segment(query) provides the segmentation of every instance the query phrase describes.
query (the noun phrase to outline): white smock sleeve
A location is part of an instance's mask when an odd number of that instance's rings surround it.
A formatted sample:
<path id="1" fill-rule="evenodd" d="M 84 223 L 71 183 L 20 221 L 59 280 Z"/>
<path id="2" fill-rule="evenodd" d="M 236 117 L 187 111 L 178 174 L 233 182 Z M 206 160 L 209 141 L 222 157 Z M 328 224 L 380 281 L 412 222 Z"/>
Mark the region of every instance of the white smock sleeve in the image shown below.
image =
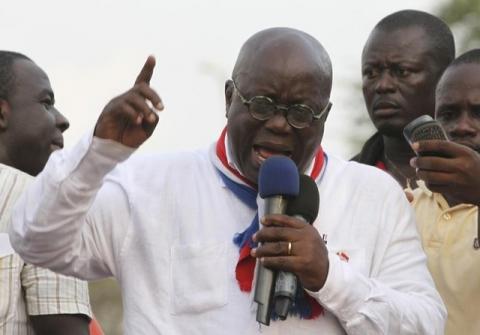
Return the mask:
<path id="1" fill-rule="evenodd" d="M 434 334 L 443 335 L 446 318 L 446 309 L 436 289 L 426 264 L 426 258 L 419 239 L 412 210 L 403 193 L 395 188 L 385 196 L 383 203 L 382 220 L 385 223 L 380 237 L 387 246 L 382 254 L 378 252 L 372 265 L 372 276 L 368 277 L 358 271 L 348 263 L 343 261 L 334 253 L 329 253 L 329 270 L 324 287 L 317 292 L 306 291 L 337 317 L 348 334 Z"/>
<path id="2" fill-rule="evenodd" d="M 104 178 L 119 163 L 127 159 L 135 150 L 113 141 L 100 139 L 89 133 L 72 149 L 53 152 L 45 168 L 18 201 L 13 211 L 9 234 L 13 247 L 26 262 L 65 274 L 89 280 L 115 275 L 118 269 L 116 264 L 130 220 L 130 211 L 127 195 L 117 183 L 104 183 Z"/>

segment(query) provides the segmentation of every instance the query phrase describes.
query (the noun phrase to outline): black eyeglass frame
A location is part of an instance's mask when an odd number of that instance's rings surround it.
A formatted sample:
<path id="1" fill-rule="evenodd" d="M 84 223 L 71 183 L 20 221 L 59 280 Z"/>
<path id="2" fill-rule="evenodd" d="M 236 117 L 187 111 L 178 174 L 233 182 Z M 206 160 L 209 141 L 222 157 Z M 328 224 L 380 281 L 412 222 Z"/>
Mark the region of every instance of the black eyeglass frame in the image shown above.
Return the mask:
<path id="1" fill-rule="evenodd" d="M 327 104 L 319 113 L 315 113 L 313 108 L 308 105 L 304 104 L 295 104 L 287 106 L 288 105 L 277 104 L 274 100 L 269 97 L 265 96 L 254 96 L 247 100 L 241 93 L 236 84 L 234 80 L 232 79 L 233 86 L 243 104 L 249 108 L 250 115 L 255 119 L 260 121 L 264 121 L 268 120 L 275 115 L 268 115 L 264 118 L 259 117 L 259 115 L 253 114 L 250 110 L 250 106 L 255 99 L 261 99 L 266 101 L 276 108 L 274 109 L 283 111 L 288 123 L 293 127 L 297 129 L 302 129 L 310 126 L 313 122 L 315 120 L 321 119 L 324 115 L 330 111 L 332 104 L 330 101 Z M 288 116 L 290 109 L 296 107 L 303 108 L 310 111 L 312 118 L 309 123 L 302 126 L 292 124 Z"/>

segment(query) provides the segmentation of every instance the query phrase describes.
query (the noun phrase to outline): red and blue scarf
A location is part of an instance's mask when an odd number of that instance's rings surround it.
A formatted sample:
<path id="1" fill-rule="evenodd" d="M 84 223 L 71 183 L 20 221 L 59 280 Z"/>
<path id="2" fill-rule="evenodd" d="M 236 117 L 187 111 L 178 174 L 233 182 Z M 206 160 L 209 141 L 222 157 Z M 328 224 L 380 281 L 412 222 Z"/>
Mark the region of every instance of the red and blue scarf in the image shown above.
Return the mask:
<path id="1" fill-rule="evenodd" d="M 256 260 L 250 254 L 251 249 L 257 246 L 252 239 L 253 234 L 259 230 L 259 223 L 257 201 L 257 193 L 256 185 L 247 180 L 239 171 L 228 162 L 226 146 L 226 127 L 222 132 L 216 144 L 216 155 L 221 165 L 217 169 L 223 181 L 229 190 L 240 200 L 246 205 L 257 212 L 251 223 L 245 231 L 235 234 L 233 241 L 239 248 L 239 259 L 236 266 L 235 273 L 240 290 L 244 292 L 251 292 Z M 295 302 L 292 306 L 289 312 L 290 315 L 297 315 L 303 319 L 314 319 L 323 313 L 323 307 L 309 295 L 304 292 L 299 285 Z M 311 178 L 318 182 L 322 177 L 326 160 L 326 156 L 320 147 L 314 159 L 310 173 Z M 271 316 L 275 320 L 276 316 Z"/>

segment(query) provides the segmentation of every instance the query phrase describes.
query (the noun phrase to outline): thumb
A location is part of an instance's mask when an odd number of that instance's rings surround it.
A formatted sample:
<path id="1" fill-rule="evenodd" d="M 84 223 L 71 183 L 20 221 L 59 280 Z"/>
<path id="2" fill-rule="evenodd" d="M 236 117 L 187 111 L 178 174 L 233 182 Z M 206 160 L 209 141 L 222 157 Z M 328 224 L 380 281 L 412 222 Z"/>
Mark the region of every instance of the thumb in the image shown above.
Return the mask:
<path id="1" fill-rule="evenodd" d="M 140 72 L 136 79 L 135 84 L 138 84 L 143 82 L 149 84 L 153 74 L 154 67 L 156 62 L 154 56 L 150 55 L 147 59 Z"/>

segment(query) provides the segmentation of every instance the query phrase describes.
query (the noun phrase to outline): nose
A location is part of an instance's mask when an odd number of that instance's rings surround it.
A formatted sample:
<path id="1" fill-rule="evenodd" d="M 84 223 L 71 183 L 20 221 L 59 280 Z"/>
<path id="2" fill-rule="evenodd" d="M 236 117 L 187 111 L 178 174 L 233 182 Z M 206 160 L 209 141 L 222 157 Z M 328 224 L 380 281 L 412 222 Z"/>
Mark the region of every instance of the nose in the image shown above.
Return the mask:
<path id="1" fill-rule="evenodd" d="M 67 118 L 56 109 L 55 109 L 54 113 L 55 117 L 55 124 L 56 126 L 62 133 L 69 128 L 69 122 Z"/>
<path id="2" fill-rule="evenodd" d="M 265 121 L 265 127 L 273 132 L 278 133 L 287 133 L 291 131 L 292 127 L 289 123 L 287 119 L 287 108 L 285 107 L 277 106 L 277 108 L 275 114 L 269 119 Z"/>
<path id="3" fill-rule="evenodd" d="M 375 91 L 378 93 L 389 93 L 395 91 L 395 85 L 394 80 L 395 80 L 389 71 L 385 70 L 380 73 L 377 80 L 375 84 Z"/>
<path id="4" fill-rule="evenodd" d="M 479 128 L 479 126 L 475 127 L 474 123 L 475 121 L 471 119 L 467 113 L 462 113 L 461 117 L 454 121 L 449 132 L 452 138 L 456 138 L 475 137 Z"/>

